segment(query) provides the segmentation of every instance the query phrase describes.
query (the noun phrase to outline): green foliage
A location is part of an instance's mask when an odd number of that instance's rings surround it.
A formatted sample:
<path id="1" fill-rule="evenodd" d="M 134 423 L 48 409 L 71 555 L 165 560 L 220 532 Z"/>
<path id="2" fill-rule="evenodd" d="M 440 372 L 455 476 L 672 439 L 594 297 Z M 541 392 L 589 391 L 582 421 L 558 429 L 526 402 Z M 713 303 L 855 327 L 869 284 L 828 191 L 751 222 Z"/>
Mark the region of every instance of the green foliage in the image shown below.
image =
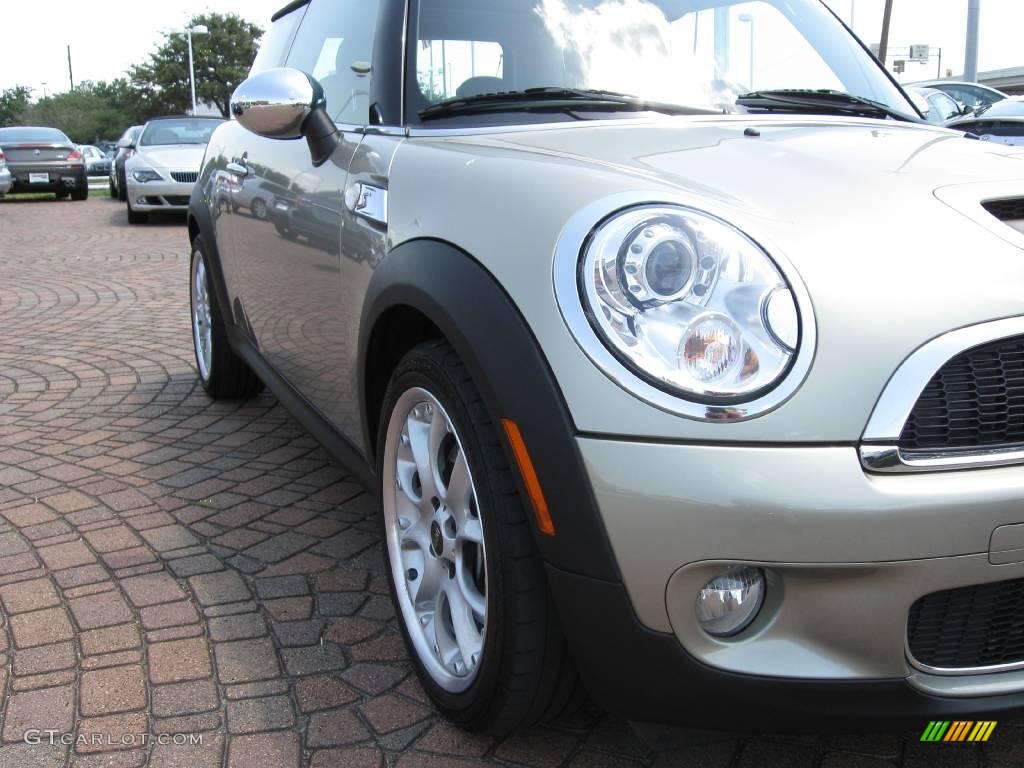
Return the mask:
<path id="1" fill-rule="evenodd" d="M 28 108 L 31 95 L 31 89 L 24 86 L 18 86 L 0 91 L 0 127 L 21 124 L 20 118 Z"/>
<path id="2" fill-rule="evenodd" d="M 23 124 L 51 126 L 61 130 L 77 143 L 90 144 L 97 141 L 119 137 L 135 115 L 130 93 L 124 89 L 124 81 L 109 83 L 94 84 L 87 81 L 77 86 L 75 91 L 60 93 L 41 99 L 27 108 L 19 120 Z"/>
<path id="3" fill-rule="evenodd" d="M 20 86 L 0 92 L 0 125 L 43 125 L 59 128 L 79 144 L 117 138 L 130 126 L 144 123 L 152 116 L 187 113 L 192 109 L 186 37 L 179 33 L 167 35 L 162 43 L 145 62 L 131 67 L 127 76 L 108 81 L 79 83 L 73 91 L 54 94 L 30 104 L 31 89 Z M 193 35 L 197 101 L 214 104 L 226 118 L 231 93 L 246 76 L 257 51 L 262 30 L 234 14 L 207 13 L 193 16 L 189 26 L 206 25 L 209 33 Z"/>
<path id="4" fill-rule="evenodd" d="M 228 109 L 231 93 L 246 77 L 257 50 L 262 31 L 256 26 L 233 14 L 206 13 L 193 16 L 189 26 L 206 25 L 209 33 L 193 35 L 193 53 L 196 82 L 197 101 L 215 104 L 224 117 L 228 117 Z M 189 79 L 187 39 L 184 34 L 170 34 L 146 62 L 131 68 L 130 75 L 132 87 L 144 100 L 160 107 L 163 113 L 184 113 L 191 109 L 191 95 Z"/>

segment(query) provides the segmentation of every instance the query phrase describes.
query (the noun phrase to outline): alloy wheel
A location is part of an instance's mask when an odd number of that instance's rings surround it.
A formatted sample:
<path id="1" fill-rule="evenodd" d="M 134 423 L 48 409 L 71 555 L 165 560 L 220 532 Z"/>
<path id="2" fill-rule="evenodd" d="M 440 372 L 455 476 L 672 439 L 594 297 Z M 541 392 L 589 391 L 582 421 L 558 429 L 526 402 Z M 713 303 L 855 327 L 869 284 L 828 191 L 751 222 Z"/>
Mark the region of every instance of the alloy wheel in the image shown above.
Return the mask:
<path id="1" fill-rule="evenodd" d="M 209 290 L 205 262 L 200 252 L 193 253 L 191 283 L 191 298 L 193 337 L 199 373 L 204 381 L 209 381 L 212 368 L 212 315 Z"/>
<path id="2" fill-rule="evenodd" d="M 425 669 L 440 687 L 453 694 L 468 689 L 477 675 L 483 654 L 487 623 L 486 548 L 477 496 L 467 459 L 454 424 L 436 396 L 418 386 L 405 391 L 395 404 L 387 429 L 383 463 L 383 501 L 388 552 L 399 607 L 415 652 Z"/>

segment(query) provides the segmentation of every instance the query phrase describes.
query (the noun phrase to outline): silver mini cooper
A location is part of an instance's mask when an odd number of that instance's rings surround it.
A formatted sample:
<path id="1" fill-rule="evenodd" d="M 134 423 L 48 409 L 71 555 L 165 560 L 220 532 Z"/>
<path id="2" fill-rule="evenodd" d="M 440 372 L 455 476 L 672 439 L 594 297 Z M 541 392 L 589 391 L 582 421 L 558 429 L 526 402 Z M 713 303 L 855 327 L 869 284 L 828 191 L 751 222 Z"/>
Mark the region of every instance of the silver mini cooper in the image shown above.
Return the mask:
<path id="1" fill-rule="evenodd" d="M 248 78 L 233 95 L 232 119 L 213 132 L 190 207 L 192 326 L 200 379 L 212 397 L 243 398 L 266 385 L 319 440 L 379 494 L 385 555 L 399 624 L 424 687 L 439 709 L 462 727 L 501 733 L 567 710 L 584 695 L 633 719 L 737 727 L 722 711 L 757 711 L 759 727 L 806 723 L 814 716 L 893 723 L 976 717 L 1024 706 L 1024 168 L 1014 150 L 926 124 L 909 98 L 820 0 L 296 0 L 279 11 Z M 216 202 L 249 189 L 270 190 L 260 214 Z"/>

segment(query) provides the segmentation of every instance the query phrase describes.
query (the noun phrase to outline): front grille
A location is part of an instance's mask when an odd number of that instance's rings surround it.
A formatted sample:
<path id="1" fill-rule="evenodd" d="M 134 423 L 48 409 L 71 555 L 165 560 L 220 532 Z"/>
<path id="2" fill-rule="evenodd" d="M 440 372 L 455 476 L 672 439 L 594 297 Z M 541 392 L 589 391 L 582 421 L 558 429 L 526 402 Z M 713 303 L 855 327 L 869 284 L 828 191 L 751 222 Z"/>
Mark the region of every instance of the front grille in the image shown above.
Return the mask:
<path id="1" fill-rule="evenodd" d="M 935 374 L 922 393 L 904 427 L 899 442 L 900 448 L 904 450 L 999 448 L 1024 444 L 1024 337 L 1013 337 L 971 349 L 950 360 Z"/>
<path id="2" fill-rule="evenodd" d="M 165 196 L 166 203 L 173 206 L 187 206 L 189 203 L 189 196 Z"/>
<path id="3" fill-rule="evenodd" d="M 1016 221 L 1024 219 L 1024 198 L 1017 198 L 992 201 L 983 203 L 983 207 L 994 216 L 1002 221 Z"/>
<path id="4" fill-rule="evenodd" d="M 911 656 L 921 664 L 943 669 L 967 669 L 1024 662 L 1024 578 L 935 592 L 917 600 L 910 609 L 908 620 L 908 645 Z"/>
<path id="5" fill-rule="evenodd" d="M 174 181 L 181 183 L 195 183 L 198 179 L 198 172 L 171 172 L 171 176 Z"/>

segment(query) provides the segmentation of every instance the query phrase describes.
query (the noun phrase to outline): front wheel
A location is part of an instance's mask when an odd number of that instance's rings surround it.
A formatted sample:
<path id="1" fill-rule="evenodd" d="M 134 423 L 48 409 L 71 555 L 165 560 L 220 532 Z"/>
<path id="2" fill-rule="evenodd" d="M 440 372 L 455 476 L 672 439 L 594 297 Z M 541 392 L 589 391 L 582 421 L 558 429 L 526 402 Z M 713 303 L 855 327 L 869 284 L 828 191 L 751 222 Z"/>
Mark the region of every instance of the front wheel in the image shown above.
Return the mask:
<path id="1" fill-rule="evenodd" d="M 251 211 L 254 217 L 259 220 L 265 220 L 267 217 L 267 206 L 265 201 L 259 198 L 257 198 L 252 201 L 251 207 Z"/>
<path id="2" fill-rule="evenodd" d="M 451 720 L 465 729 L 502 734 L 563 713 L 583 695 L 559 625 L 527 516 L 499 438 L 467 370 L 448 343 L 437 341 L 417 346 L 399 363 L 387 390 L 380 424 L 377 463 L 388 572 L 400 623 L 415 669 L 434 704 Z"/>
<path id="3" fill-rule="evenodd" d="M 131 206 L 130 202 L 126 203 L 127 213 L 127 220 L 130 225 L 146 224 L 150 218 L 148 212 L 143 212 L 135 211 Z"/>
<path id="4" fill-rule="evenodd" d="M 193 243 L 190 277 L 190 299 L 193 342 L 200 382 L 209 395 L 217 399 L 247 398 L 260 392 L 264 385 L 243 360 L 230 346 L 223 316 L 210 280 L 209 261 L 204 240 L 199 235 Z"/>

